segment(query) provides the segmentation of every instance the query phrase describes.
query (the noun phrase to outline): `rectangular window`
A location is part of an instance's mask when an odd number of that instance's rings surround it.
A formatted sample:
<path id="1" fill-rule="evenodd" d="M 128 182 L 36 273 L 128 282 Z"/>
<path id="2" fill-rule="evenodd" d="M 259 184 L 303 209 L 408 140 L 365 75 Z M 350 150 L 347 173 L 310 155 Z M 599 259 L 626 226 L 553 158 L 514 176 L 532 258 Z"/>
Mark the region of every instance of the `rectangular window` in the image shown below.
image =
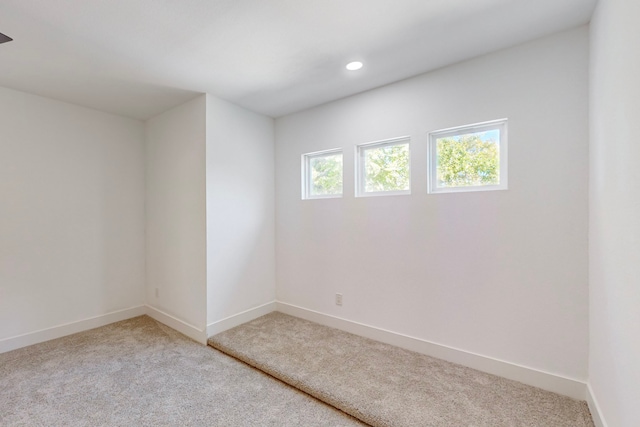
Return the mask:
<path id="1" fill-rule="evenodd" d="M 356 196 L 410 194 L 410 161 L 409 136 L 359 145 L 356 148 Z"/>
<path id="2" fill-rule="evenodd" d="M 302 181 L 303 185 L 302 192 L 302 199 L 330 198 L 341 197 L 343 192 L 343 155 L 341 149 L 335 149 L 326 151 L 304 154 L 302 157 Z"/>
<path id="3" fill-rule="evenodd" d="M 429 159 L 428 163 L 429 193 L 436 193 L 499 190 L 507 189 L 507 119 L 493 121 L 442 130 L 430 133 L 429 140 Z"/>

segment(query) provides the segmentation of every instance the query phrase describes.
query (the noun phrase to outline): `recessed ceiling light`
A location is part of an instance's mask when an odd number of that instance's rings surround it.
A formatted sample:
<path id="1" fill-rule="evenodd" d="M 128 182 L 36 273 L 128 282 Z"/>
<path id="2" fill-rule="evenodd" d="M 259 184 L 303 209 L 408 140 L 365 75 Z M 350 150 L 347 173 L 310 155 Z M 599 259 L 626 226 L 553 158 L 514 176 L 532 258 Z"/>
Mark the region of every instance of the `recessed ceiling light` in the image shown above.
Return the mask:
<path id="1" fill-rule="evenodd" d="M 353 61 L 355 62 L 351 62 L 346 65 L 346 69 L 351 71 L 355 71 L 360 69 L 363 67 L 363 63 L 358 61 Z"/>

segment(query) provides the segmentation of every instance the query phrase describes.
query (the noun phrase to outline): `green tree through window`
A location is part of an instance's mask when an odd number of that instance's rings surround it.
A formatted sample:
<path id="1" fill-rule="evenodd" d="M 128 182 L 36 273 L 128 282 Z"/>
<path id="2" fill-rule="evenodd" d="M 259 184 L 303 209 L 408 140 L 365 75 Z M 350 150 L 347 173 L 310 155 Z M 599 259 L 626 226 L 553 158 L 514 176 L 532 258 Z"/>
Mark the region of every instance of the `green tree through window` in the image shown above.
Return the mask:
<path id="1" fill-rule="evenodd" d="M 378 147 L 367 148 L 364 152 L 364 192 L 405 191 L 410 189 L 409 152 L 409 146 L 406 142 L 401 144 L 389 145 Z"/>
<path id="2" fill-rule="evenodd" d="M 342 193 L 343 185 L 343 179 L 342 175 L 343 167 L 343 162 L 342 153 L 315 157 L 309 159 L 310 173 L 311 171 L 310 182 L 310 196 L 316 196 L 336 195 Z"/>
<path id="3" fill-rule="evenodd" d="M 499 143 L 499 134 L 496 130 L 484 132 L 447 137 L 437 139 L 437 178 L 439 187 L 459 187 L 489 185 L 496 185 L 500 184 Z"/>

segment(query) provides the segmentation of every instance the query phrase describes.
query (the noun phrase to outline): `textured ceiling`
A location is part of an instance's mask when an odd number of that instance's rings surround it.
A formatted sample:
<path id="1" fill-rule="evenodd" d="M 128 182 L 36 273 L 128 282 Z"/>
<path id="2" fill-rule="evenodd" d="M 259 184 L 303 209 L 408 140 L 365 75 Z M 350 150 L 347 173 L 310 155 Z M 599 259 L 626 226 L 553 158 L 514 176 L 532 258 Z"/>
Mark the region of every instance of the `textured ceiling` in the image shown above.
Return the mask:
<path id="1" fill-rule="evenodd" d="M 84 0 L 0 0 L 0 31 L 15 39 L 0 46 L 0 85 L 140 119 L 149 118 L 200 93 L 208 92 L 257 112 L 276 117 L 396 81 L 456 62 L 588 22 L 597 0 Z M 347 72 L 343 65 L 354 59 L 362 60 L 366 66 L 358 72 Z"/>

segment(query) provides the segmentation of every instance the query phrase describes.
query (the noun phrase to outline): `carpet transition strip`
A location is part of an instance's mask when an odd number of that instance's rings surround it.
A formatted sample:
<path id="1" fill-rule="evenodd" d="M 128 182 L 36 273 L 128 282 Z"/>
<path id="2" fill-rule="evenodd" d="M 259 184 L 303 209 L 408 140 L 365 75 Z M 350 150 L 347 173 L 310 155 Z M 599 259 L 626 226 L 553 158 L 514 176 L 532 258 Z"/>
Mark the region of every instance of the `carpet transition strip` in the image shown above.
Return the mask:
<path id="1" fill-rule="evenodd" d="M 459 365 L 368 339 L 277 312 L 274 312 L 210 338 L 209 345 L 254 367 L 375 427 L 427 427 L 473 426 L 510 427 L 594 427 L 586 403 Z"/>

